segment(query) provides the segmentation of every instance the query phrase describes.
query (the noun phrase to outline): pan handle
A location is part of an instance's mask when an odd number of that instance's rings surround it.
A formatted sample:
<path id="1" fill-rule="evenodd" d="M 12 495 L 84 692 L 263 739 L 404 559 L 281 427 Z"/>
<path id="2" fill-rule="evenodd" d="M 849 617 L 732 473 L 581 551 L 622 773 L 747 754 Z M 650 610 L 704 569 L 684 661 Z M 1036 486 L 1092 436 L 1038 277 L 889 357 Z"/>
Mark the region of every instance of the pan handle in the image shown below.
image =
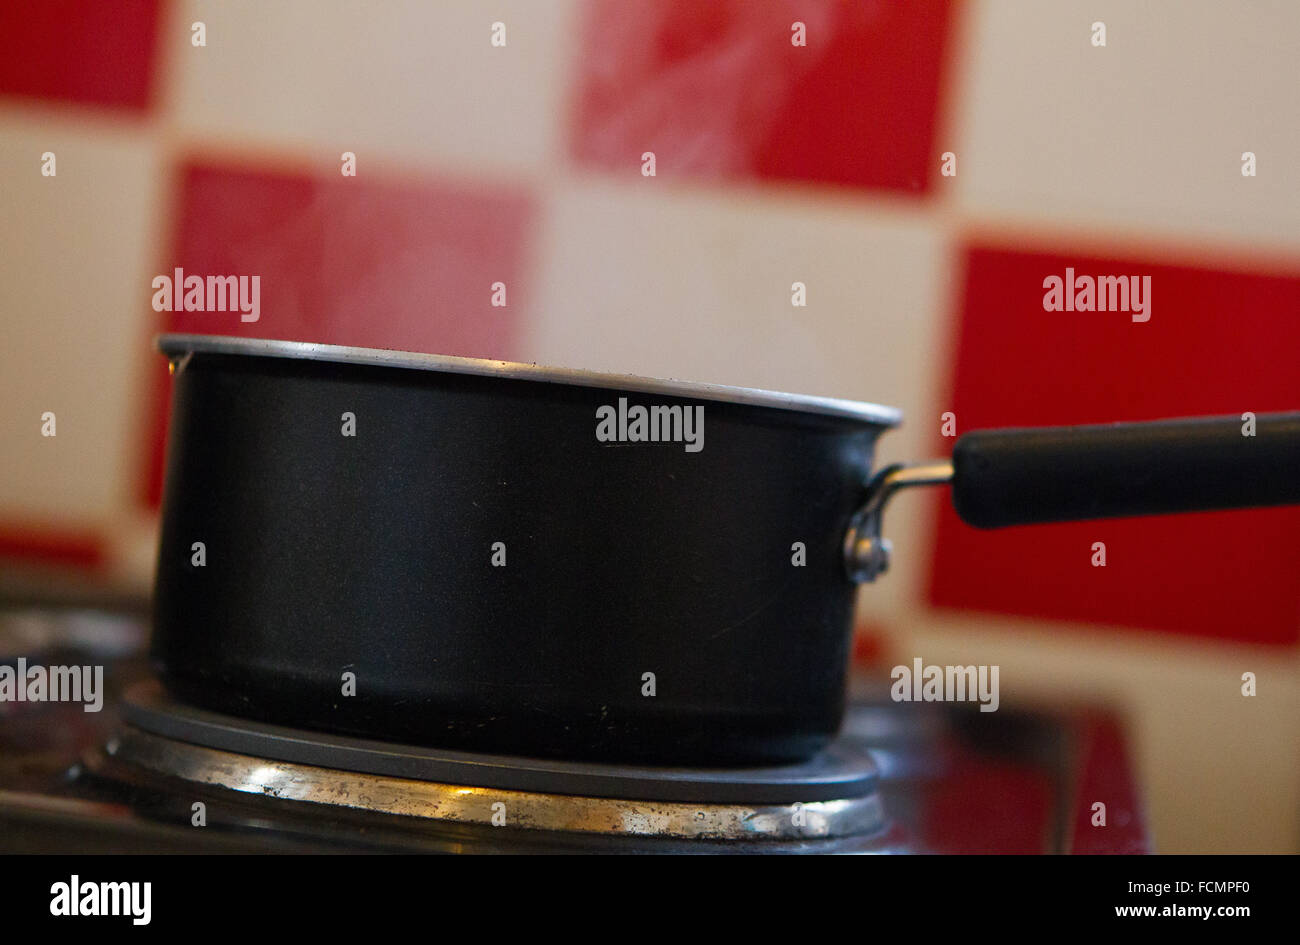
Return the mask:
<path id="1" fill-rule="evenodd" d="M 959 437 L 954 449 L 953 503 L 962 520 L 978 528 L 990 528 L 1037 523 L 1240 508 L 1300 503 L 1300 413 L 1264 414 L 1254 418 L 1252 436 L 1248 422 L 1239 418 L 1196 418 L 1089 426 L 977 431 Z"/>
<path id="2" fill-rule="evenodd" d="M 1242 417 L 1193 418 L 1107 425 L 974 431 L 957 439 L 951 463 L 888 467 L 873 479 L 865 506 L 853 517 L 845 542 L 846 567 L 851 580 L 871 581 L 887 567 L 890 547 L 879 531 L 884 502 L 901 487 L 952 481 L 954 509 L 965 522 L 979 528 L 1128 516 L 1300 504 L 1300 412 Z"/>

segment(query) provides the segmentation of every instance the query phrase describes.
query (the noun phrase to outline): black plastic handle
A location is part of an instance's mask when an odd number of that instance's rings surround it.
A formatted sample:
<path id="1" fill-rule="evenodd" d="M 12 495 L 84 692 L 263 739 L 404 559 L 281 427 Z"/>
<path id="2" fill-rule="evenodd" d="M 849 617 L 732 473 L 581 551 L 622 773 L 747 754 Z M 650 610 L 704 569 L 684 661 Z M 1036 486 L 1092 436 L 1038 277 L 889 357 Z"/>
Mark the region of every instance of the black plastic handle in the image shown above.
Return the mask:
<path id="1" fill-rule="evenodd" d="M 979 528 L 993 528 L 1022 524 L 1291 504 L 1300 504 L 1300 412 L 1257 415 L 1253 437 L 1242 433 L 1248 422 L 1240 417 L 1199 418 L 1089 426 L 973 431 L 958 438 L 953 455 L 953 503 L 962 520 Z"/>

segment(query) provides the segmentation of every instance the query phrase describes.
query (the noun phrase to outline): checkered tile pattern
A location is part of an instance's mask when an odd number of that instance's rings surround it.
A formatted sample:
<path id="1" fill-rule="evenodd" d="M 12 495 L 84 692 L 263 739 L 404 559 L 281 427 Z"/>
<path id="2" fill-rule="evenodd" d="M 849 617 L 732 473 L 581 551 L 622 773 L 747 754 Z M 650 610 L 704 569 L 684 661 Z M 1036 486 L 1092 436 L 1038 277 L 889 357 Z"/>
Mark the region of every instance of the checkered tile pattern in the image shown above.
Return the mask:
<path id="1" fill-rule="evenodd" d="M 939 416 L 953 411 L 959 432 L 985 426 L 1090 422 L 1300 408 L 1300 129 L 1294 97 L 1300 6 L 1281 0 L 1224 8 L 1212 2 L 861 0 L 499 0 L 493 4 L 279 0 L 15 0 L 0 7 L 0 430 L 0 556 L 59 560 L 144 582 L 158 493 L 167 379 L 147 339 L 164 329 L 408 348 L 792 390 L 901 405 L 909 420 L 882 443 L 885 461 L 946 454 Z M 899 498 L 887 524 L 899 558 L 889 577 L 863 594 L 862 617 L 889 646 L 973 659 L 1010 636 L 1033 696 L 1057 697 L 1070 668 L 1119 646 L 1189 662 L 1148 692 L 1140 675 L 1085 668 L 1082 691 L 1156 703 L 1169 686 L 1222 687 L 1196 711 L 1243 720 L 1234 677 L 1259 665 L 1298 709 L 1295 662 L 1300 633 L 1300 512 L 1286 510 L 972 532 L 936 496 Z M 228 313 L 154 313 L 149 280 L 176 269 L 261 275 L 261 320 L 247 325 Z M 1121 314 L 1044 312 L 1042 280 L 1067 268 L 1153 277 L 1152 320 L 1138 324 Z M 1293 764 L 1272 767 L 1275 815 L 1295 824 L 1300 780 Z M 1235 660 L 1221 678 L 1200 657 L 1207 645 Z M 58 438 L 37 436 L 44 410 L 57 412 Z M 1107 542 L 1108 567 L 1089 567 L 1090 546 Z M 793 282 L 807 284 L 807 307 L 790 306 Z M 340 175 L 342 152 L 356 154 L 357 177 Z M 57 177 L 41 177 L 43 153 L 57 154 Z M 508 305 L 489 304 L 494 282 L 507 284 Z M 1147 747 L 1176 740 L 1152 723 Z M 1240 173 L 1245 151 L 1256 154 L 1257 177 Z M 1107 24 L 1106 46 L 1091 42 L 1096 21 Z M 493 23 L 505 24 L 505 46 L 491 44 Z M 656 176 L 643 176 L 644 153 L 655 153 Z M 956 176 L 940 173 L 946 151 L 955 156 Z M 191 44 L 201 20 L 207 45 Z"/>

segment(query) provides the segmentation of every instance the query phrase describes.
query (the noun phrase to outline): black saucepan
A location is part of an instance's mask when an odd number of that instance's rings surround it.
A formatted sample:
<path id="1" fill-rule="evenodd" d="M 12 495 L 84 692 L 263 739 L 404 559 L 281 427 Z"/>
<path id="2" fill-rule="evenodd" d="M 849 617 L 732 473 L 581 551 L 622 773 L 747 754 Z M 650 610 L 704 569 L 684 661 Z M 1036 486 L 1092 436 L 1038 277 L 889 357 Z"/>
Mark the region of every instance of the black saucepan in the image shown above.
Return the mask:
<path id="1" fill-rule="evenodd" d="M 1300 502 L 1300 414 L 1260 416 L 1250 437 L 1238 417 L 1088 427 L 974 432 L 958 439 L 951 462 L 871 472 L 875 440 L 901 418 L 893 409 L 853 402 L 388 351 L 232 338 L 168 335 L 159 344 L 175 369 L 151 656 L 173 695 L 200 706 L 262 721 L 473 751 L 667 763 L 753 764 L 805 759 L 834 736 L 842 717 L 855 587 L 885 569 L 889 548 L 879 529 L 884 500 L 901 486 L 951 481 L 957 512 L 975 527 Z"/>

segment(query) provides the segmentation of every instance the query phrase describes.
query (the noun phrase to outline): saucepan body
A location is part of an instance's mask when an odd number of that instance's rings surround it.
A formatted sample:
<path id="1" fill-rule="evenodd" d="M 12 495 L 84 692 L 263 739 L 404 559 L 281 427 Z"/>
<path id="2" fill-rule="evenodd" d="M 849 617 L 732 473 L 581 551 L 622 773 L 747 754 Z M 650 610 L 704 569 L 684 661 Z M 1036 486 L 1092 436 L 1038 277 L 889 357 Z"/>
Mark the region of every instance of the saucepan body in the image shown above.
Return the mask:
<path id="1" fill-rule="evenodd" d="M 156 670 L 175 695 L 197 705 L 262 721 L 475 751 L 683 763 L 776 763 L 810 756 L 835 733 L 841 721 L 855 588 L 844 567 L 844 531 L 863 497 L 876 439 L 898 416 L 887 408 L 755 392 L 643 382 L 530 370 L 523 366 L 235 339 L 171 337 L 160 343 L 175 367 L 151 650 Z"/>

